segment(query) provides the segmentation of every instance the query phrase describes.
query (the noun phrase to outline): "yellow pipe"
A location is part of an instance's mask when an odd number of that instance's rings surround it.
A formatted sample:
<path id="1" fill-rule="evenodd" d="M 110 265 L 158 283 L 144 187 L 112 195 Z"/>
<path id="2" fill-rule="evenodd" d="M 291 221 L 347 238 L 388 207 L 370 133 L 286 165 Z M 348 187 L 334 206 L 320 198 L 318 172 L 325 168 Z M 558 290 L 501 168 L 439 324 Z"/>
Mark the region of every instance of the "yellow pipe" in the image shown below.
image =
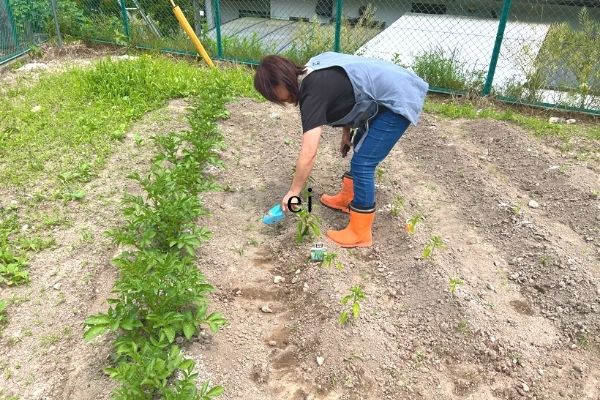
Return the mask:
<path id="1" fill-rule="evenodd" d="M 214 68 L 215 66 L 210 57 L 204 48 L 179 6 L 176 6 L 173 0 L 170 0 L 173 7 L 173 11 L 175 15 L 181 26 L 188 35 L 196 48 L 198 52 L 209 66 Z"/>

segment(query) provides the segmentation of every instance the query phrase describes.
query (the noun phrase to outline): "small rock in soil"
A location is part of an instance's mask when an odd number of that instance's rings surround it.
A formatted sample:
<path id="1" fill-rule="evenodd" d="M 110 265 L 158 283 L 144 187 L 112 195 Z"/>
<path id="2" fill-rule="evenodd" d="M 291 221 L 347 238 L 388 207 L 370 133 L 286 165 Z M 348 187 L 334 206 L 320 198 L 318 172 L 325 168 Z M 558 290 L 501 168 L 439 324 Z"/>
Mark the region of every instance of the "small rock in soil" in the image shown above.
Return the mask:
<path id="1" fill-rule="evenodd" d="M 274 279 L 274 283 L 277 284 L 281 283 L 285 281 L 285 278 L 281 276 L 275 276 Z"/>
<path id="2" fill-rule="evenodd" d="M 271 308 L 270 309 L 269 305 L 263 305 L 260 310 L 264 313 L 271 313 L 273 312 Z"/>
<path id="3" fill-rule="evenodd" d="M 539 208 L 539 203 L 534 200 L 530 200 L 528 204 L 529 207 L 534 208 Z"/>
<path id="4" fill-rule="evenodd" d="M 325 360 L 324 357 L 318 356 L 317 355 L 316 360 L 318 365 L 321 366 L 322 366 Z"/>

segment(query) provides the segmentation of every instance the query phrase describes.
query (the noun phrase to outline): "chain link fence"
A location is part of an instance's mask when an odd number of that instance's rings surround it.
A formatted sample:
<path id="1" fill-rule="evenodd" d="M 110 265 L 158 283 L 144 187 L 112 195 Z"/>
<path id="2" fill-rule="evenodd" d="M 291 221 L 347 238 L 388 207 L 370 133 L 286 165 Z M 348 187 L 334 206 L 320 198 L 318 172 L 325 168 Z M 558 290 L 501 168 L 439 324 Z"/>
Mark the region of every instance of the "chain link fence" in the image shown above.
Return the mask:
<path id="1" fill-rule="evenodd" d="M 0 64 L 11 60 L 21 55 L 30 49 L 32 45 L 39 44 L 48 38 L 44 24 L 48 21 L 44 16 L 49 9 L 45 7 L 45 4 L 34 4 L 27 0 L 0 0 Z"/>
<path id="2" fill-rule="evenodd" d="M 445 93 L 492 94 L 506 101 L 600 113 L 600 0 L 456 0 L 449 2 L 434 0 L 180 0 L 175 3 L 181 8 L 198 36 L 213 58 L 255 64 L 266 54 L 282 54 L 301 64 L 320 52 L 332 50 L 389 60 L 412 70 L 429 82 L 432 90 Z M 174 17 L 170 0 L 57 0 L 60 25 L 64 35 L 90 40 L 186 54 L 196 54 L 196 50 Z M 48 10 L 49 0 L 0 0 L 10 5 L 28 3 L 32 8 Z M 0 5 L 0 38 L 10 37 L 2 32 L 12 32 L 3 21 L 3 10 Z M 48 11 L 35 11 L 43 29 L 48 27 Z"/>

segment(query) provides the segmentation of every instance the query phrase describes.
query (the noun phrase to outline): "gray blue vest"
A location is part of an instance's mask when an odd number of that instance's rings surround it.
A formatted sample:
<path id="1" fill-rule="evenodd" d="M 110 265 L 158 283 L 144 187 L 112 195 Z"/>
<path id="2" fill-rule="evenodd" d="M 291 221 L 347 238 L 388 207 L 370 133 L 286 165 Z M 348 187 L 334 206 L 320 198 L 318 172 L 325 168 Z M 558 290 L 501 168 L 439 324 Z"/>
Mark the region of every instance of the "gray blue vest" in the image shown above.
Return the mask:
<path id="1" fill-rule="evenodd" d="M 333 123 L 334 126 L 348 125 L 354 128 L 361 127 L 377 114 L 379 105 L 383 105 L 392 111 L 405 117 L 415 126 L 418 122 L 428 88 L 428 84 L 415 74 L 399 66 L 387 61 L 333 52 L 325 52 L 310 59 L 306 66 L 313 70 L 317 70 L 337 66 L 343 68 L 347 74 L 353 86 L 355 97 L 355 105 L 351 111 L 340 120 Z"/>

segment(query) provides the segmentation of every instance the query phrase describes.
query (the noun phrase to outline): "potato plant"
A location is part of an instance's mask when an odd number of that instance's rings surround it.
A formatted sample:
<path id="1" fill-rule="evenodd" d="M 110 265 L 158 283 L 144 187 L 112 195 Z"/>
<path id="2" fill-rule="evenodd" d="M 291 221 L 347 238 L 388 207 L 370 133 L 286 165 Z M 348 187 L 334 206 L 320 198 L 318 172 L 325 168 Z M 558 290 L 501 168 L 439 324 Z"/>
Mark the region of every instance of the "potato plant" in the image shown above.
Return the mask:
<path id="1" fill-rule="evenodd" d="M 86 320 L 85 339 L 90 340 L 108 331 L 117 333 L 114 362 L 105 372 L 122 384 L 115 392 L 115 399 L 171 399 L 210 400 L 222 394 L 224 389 L 219 386 L 211 387 L 207 381 L 197 388 L 193 361 L 184 357 L 175 339 L 191 340 L 205 327 L 216 333 L 226 322 L 222 314 L 208 311 L 208 294 L 212 289 L 197 266 L 196 251 L 202 242 L 211 238 L 208 230 L 196 226 L 196 219 L 205 213 L 197 194 L 214 186 L 199 173 L 209 164 L 218 162 L 216 150 L 223 142 L 213 120 L 227 116 L 223 105 L 232 92 L 223 79 L 214 79 L 211 83 L 214 87 L 208 90 L 189 117 L 192 131 L 155 138 L 159 153 L 153 160 L 150 172 L 144 176 L 137 174 L 129 176 L 143 188 L 144 195 L 125 195 L 123 202 L 124 226 L 107 232 L 115 243 L 127 249 L 112 261 L 120 273 L 106 312 L 89 316 Z M 314 228 L 308 223 L 312 233 Z"/>

